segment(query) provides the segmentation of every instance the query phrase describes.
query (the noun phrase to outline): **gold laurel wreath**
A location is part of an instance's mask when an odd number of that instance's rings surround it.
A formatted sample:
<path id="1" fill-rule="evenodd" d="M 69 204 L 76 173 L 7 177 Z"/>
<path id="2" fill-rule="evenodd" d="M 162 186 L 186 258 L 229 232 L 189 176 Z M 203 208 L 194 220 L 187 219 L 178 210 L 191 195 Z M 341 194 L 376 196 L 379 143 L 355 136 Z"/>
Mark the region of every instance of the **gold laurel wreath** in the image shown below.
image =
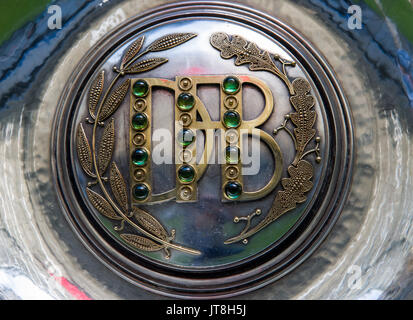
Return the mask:
<path id="1" fill-rule="evenodd" d="M 119 68 L 113 68 L 117 74 L 111 82 L 102 98 L 103 91 L 105 84 L 105 76 L 104 71 L 100 72 L 93 81 L 90 88 L 88 98 L 88 109 L 90 117 L 86 118 L 86 123 L 93 125 L 92 134 L 92 144 L 90 145 L 82 123 L 77 126 L 76 141 L 77 155 L 81 166 L 86 175 L 93 179 L 86 187 L 86 193 L 90 202 L 99 213 L 109 219 L 120 221 L 120 226 L 115 226 L 114 230 L 119 232 L 123 230 L 125 221 L 141 234 L 118 233 L 120 237 L 133 248 L 147 252 L 164 250 L 166 259 L 170 257 L 169 249 L 175 249 L 189 254 L 200 255 L 199 251 L 181 246 L 171 242 L 175 237 L 175 229 L 169 234 L 159 221 L 147 212 L 137 208 L 129 210 L 127 189 L 125 181 L 115 162 L 111 162 L 115 146 L 115 121 L 113 117 L 108 123 L 105 123 L 116 111 L 124 99 L 130 87 L 130 79 L 126 79 L 116 88 L 112 90 L 118 79 L 126 74 L 137 74 L 154 69 L 167 62 L 167 58 L 150 58 L 136 61 L 147 53 L 167 50 L 182 44 L 196 36 L 192 33 L 174 33 L 161 37 L 153 42 L 143 51 L 144 36 L 140 37 L 130 45 L 123 57 Z M 98 126 L 104 128 L 97 149 L 96 146 L 96 132 Z M 113 200 L 105 186 L 104 182 L 109 182 L 112 195 L 116 201 Z M 98 193 L 91 188 L 97 184 L 103 194 Z M 109 178 L 104 176 L 110 167 Z"/>
<path id="2" fill-rule="evenodd" d="M 290 177 L 283 178 L 281 182 L 283 189 L 278 191 L 271 208 L 267 215 L 255 226 L 251 228 L 251 222 L 254 217 L 261 214 L 261 210 L 257 209 L 245 217 L 235 217 L 234 222 L 246 221 L 246 225 L 239 235 L 225 241 L 225 245 L 241 241 L 245 244 L 249 243 L 248 238 L 264 228 L 290 210 L 296 208 L 297 204 L 305 202 L 306 198 L 305 194 L 311 190 L 313 186 L 311 179 L 313 175 L 313 166 L 303 158 L 312 153 L 317 153 L 316 161 L 321 162 L 319 145 L 320 137 L 315 138 L 316 145 L 312 150 L 305 150 L 316 135 L 316 131 L 313 127 L 316 120 L 316 113 L 313 109 L 315 102 L 314 96 L 309 95 L 311 87 L 307 80 L 303 78 L 298 78 L 291 82 L 286 74 L 286 66 L 294 67 L 296 62 L 286 60 L 277 55 L 261 49 L 254 43 L 248 41 L 237 35 L 230 36 L 221 32 L 213 34 L 210 39 L 211 45 L 220 51 L 222 58 L 227 59 L 235 57 L 235 65 L 248 64 L 250 71 L 265 71 L 273 73 L 285 83 L 290 93 L 290 101 L 295 111 L 286 115 L 283 124 L 274 130 L 275 135 L 280 130 L 285 130 L 293 140 L 296 151 L 295 158 L 287 170 Z M 287 126 L 290 120 L 295 127 L 292 132 Z M 280 67 L 275 63 L 279 63 Z"/>

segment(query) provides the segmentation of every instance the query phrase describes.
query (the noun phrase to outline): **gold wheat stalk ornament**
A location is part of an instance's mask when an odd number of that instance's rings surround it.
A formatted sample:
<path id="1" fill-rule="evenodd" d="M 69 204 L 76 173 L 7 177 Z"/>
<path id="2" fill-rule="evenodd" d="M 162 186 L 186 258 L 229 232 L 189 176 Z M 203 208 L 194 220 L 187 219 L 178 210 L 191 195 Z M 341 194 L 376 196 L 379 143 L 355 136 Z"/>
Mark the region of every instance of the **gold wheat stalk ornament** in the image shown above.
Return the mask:
<path id="1" fill-rule="evenodd" d="M 132 212 L 128 212 L 129 204 L 125 181 L 116 164 L 112 159 L 115 146 L 115 121 L 112 117 L 108 125 L 104 122 L 115 113 L 122 103 L 130 87 L 130 79 L 125 80 L 113 90 L 119 78 L 127 74 L 139 74 L 156 68 L 169 61 L 165 58 L 154 57 L 143 60 L 138 59 L 150 52 L 157 52 L 167 50 L 182 44 L 196 36 L 192 33 L 177 33 L 164 36 L 154 41 L 144 51 L 142 48 L 145 40 L 144 36 L 140 37 L 129 46 L 121 61 L 119 68 L 115 67 L 112 69 L 117 73 L 104 94 L 103 93 L 105 74 L 102 70 L 92 82 L 88 97 L 88 104 L 89 116 L 85 122 L 93 124 L 92 133 L 92 142 L 90 147 L 85 130 L 81 122 L 78 126 L 76 137 L 77 154 L 80 164 L 86 175 L 96 180 L 87 184 L 86 193 L 90 202 L 99 213 L 109 219 L 120 221 L 122 225 L 113 227 L 115 231 L 121 232 L 126 222 L 141 234 L 132 234 L 120 233 L 120 237 L 130 246 L 136 249 L 148 252 L 164 250 L 166 259 L 170 256 L 169 248 L 196 255 L 202 254 L 197 250 L 187 248 L 171 242 L 175 237 L 175 229 L 169 234 L 159 221 L 147 212 L 137 208 L 133 208 Z M 103 176 L 110 166 L 109 182 L 115 202 L 111 197 L 103 181 L 109 180 Z M 98 126 L 103 128 L 103 132 L 99 142 L 98 148 L 96 148 L 96 133 Z M 94 184 L 98 184 L 102 194 L 90 189 Z"/>

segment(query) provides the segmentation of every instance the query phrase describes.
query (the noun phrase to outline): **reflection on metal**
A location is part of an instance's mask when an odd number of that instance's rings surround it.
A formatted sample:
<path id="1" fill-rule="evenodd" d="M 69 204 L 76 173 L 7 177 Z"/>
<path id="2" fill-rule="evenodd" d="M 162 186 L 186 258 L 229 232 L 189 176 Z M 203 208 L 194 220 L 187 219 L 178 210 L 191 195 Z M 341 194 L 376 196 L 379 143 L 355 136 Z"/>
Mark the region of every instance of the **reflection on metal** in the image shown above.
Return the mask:
<path id="1" fill-rule="evenodd" d="M 223 4 L 208 5 L 195 2 L 168 5 L 122 25 L 97 44 L 75 69 L 62 94 L 54 126 L 52 163 L 61 204 L 70 224 L 91 252 L 122 277 L 149 290 L 176 297 L 199 296 L 230 296 L 246 292 L 278 279 L 295 268 L 319 245 L 335 222 L 346 197 L 352 164 L 352 130 L 347 103 L 333 74 L 322 58 L 302 37 L 278 21 L 254 12 L 252 19 L 247 8 Z M 154 160 L 160 145 L 166 146 L 165 153 L 171 154 L 171 163 L 159 163 Z M 245 157 L 258 162 L 259 171 L 249 175 Z M 259 160 L 249 157 L 255 143 L 259 145 Z M 172 133 L 170 139 L 159 140 L 158 129 Z"/>

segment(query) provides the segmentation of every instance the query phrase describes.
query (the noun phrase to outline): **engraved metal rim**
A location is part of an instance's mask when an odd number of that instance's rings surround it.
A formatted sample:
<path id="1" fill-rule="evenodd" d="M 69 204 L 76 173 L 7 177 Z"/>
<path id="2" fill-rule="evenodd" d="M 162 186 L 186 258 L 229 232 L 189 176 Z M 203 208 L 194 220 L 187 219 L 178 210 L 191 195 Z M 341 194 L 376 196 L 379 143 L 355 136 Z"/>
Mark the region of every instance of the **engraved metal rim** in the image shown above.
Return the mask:
<path id="1" fill-rule="evenodd" d="M 90 61 L 96 57 L 103 59 L 109 48 L 114 48 L 135 33 L 162 22 L 196 17 L 230 19 L 253 27 L 277 40 L 298 58 L 317 86 L 330 107 L 336 105 L 342 107 L 331 110 L 332 119 L 336 129 L 335 143 L 330 154 L 345 156 L 334 159 L 339 162 L 328 173 L 331 183 L 324 183 L 325 198 L 317 200 L 312 207 L 318 209 L 307 212 L 285 236 L 281 241 L 284 248 L 294 243 L 296 247 L 285 255 L 281 260 L 277 255 L 278 250 L 268 250 L 255 259 L 253 263 L 227 268 L 221 272 L 217 270 L 191 273 L 186 270 L 179 270 L 143 259 L 130 260 L 128 251 L 121 248 L 114 249 L 113 244 L 104 239 L 98 225 L 89 212 L 86 206 L 78 201 L 79 195 L 76 189 L 68 188 L 70 177 L 66 161 L 67 153 L 62 151 L 72 129 L 61 122 L 71 123 L 67 116 L 76 97 L 77 87 L 90 77 L 93 71 L 88 63 L 81 63 L 74 71 L 60 98 L 58 111 L 55 116 L 52 143 L 52 168 L 60 203 L 70 224 L 87 248 L 108 267 L 129 281 L 153 292 L 173 297 L 198 298 L 229 297 L 251 291 L 278 279 L 291 271 L 307 258 L 324 239 L 338 217 L 342 206 L 346 198 L 351 177 L 354 148 L 350 112 L 345 98 L 330 67 L 306 40 L 281 22 L 267 15 L 242 5 L 217 2 L 200 2 L 196 1 L 165 5 L 148 11 L 127 21 L 102 39 L 99 47 L 92 48 L 83 60 Z M 307 54 L 304 59 L 301 53 L 295 47 L 299 48 Z M 293 237 L 298 233 L 299 237 Z"/>

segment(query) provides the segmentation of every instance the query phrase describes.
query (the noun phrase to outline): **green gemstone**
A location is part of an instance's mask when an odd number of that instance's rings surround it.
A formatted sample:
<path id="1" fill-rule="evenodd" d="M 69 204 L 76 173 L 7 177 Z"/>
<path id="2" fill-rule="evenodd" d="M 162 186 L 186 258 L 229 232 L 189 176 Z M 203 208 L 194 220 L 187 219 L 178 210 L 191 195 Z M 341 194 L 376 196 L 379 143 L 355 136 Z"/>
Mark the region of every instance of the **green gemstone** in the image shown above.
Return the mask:
<path id="1" fill-rule="evenodd" d="M 227 146 L 225 152 L 226 162 L 229 164 L 236 164 L 239 162 L 240 156 L 240 150 L 238 147 L 234 146 Z"/>
<path id="2" fill-rule="evenodd" d="M 241 184 L 235 181 L 229 181 L 225 186 L 224 190 L 226 195 L 229 199 L 235 199 L 239 198 L 242 193 L 242 188 Z"/>
<path id="3" fill-rule="evenodd" d="M 179 179 L 183 182 L 192 182 L 194 179 L 195 175 L 195 171 L 193 167 L 189 165 L 184 165 L 180 167 L 178 171 L 178 175 Z"/>
<path id="4" fill-rule="evenodd" d="M 181 145 L 186 147 L 187 146 L 191 144 L 195 139 L 195 136 L 192 130 L 184 128 L 178 132 L 178 138 L 177 136 L 178 141 Z"/>
<path id="5" fill-rule="evenodd" d="M 148 123 L 148 121 L 147 116 L 143 113 L 137 113 L 133 116 L 132 121 L 132 127 L 136 130 L 143 130 L 147 127 Z"/>
<path id="6" fill-rule="evenodd" d="M 226 112 L 225 112 L 223 117 L 224 125 L 228 128 L 235 128 L 239 126 L 241 121 L 239 113 L 238 113 L 235 111 L 228 111 Z"/>
<path id="7" fill-rule="evenodd" d="M 149 194 L 149 190 L 147 186 L 144 184 L 136 184 L 133 189 L 133 195 L 136 200 L 143 200 L 147 198 Z"/>
<path id="8" fill-rule="evenodd" d="M 148 159 L 148 152 L 143 148 L 138 148 L 134 150 L 132 154 L 132 162 L 136 165 L 141 166 L 145 165 Z"/>
<path id="9" fill-rule="evenodd" d="M 240 84 L 239 80 L 235 77 L 229 76 L 230 77 L 226 77 L 223 82 L 223 89 L 225 93 L 229 94 L 233 94 L 237 93 L 240 88 Z"/>
<path id="10" fill-rule="evenodd" d="M 188 110 L 192 109 L 195 104 L 195 100 L 193 95 L 189 93 L 181 93 L 178 97 L 177 101 L 177 105 L 179 108 L 180 109 L 184 111 L 188 111 Z"/>
<path id="11" fill-rule="evenodd" d="M 139 80 L 134 83 L 132 91 L 135 96 L 138 97 L 142 97 L 146 96 L 149 90 L 149 86 L 147 82 L 144 80 Z"/>

